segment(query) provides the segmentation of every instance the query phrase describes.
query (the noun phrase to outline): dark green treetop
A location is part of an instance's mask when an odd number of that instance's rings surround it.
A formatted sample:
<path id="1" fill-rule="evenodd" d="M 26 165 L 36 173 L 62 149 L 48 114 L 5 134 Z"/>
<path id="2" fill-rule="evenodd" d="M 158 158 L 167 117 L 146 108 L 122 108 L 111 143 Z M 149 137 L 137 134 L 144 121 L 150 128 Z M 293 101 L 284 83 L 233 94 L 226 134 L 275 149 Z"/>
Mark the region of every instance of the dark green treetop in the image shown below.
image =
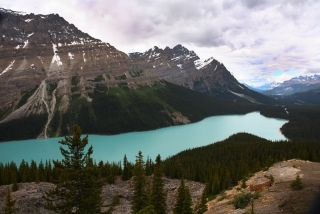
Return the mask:
<path id="1" fill-rule="evenodd" d="M 147 192 L 147 184 L 145 172 L 145 164 L 143 160 L 143 156 L 141 151 L 140 150 L 137 157 L 136 155 L 136 162 L 134 166 L 133 176 L 133 197 L 131 203 L 132 205 L 131 210 L 132 208 L 132 213 L 137 213 L 146 207 L 149 206 L 149 200 Z"/>
<path id="2" fill-rule="evenodd" d="M 163 170 L 163 166 L 160 155 L 159 154 L 156 158 L 156 162 L 155 162 L 153 174 L 152 189 L 151 198 L 152 204 L 154 207 L 157 213 L 158 214 L 165 214 L 167 206 L 166 205 L 166 194 L 164 191 L 164 182 L 163 177 L 164 175 Z"/>
<path id="3" fill-rule="evenodd" d="M 46 201 L 46 208 L 59 213 L 86 213 L 90 214 L 101 213 L 100 208 L 102 204 L 101 192 L 102 184 L 101 180 L 97 179 L 98 176 L 94 168 L 90 157 L 93 152 L 92 146 L 85 152 L 85 148 L 88 143 L 88 135 L 81 140 L 81 128 L 75 124 L 72 137 L 66 136 L 59 143 L 67 147 L 69 149 L 59 148 L 64 158 L 61 162 L 57 161 L 53 161 L 54 165 L 61 173 L 56 183 L 55 189 L 49 190 L 44 197 Z"/>

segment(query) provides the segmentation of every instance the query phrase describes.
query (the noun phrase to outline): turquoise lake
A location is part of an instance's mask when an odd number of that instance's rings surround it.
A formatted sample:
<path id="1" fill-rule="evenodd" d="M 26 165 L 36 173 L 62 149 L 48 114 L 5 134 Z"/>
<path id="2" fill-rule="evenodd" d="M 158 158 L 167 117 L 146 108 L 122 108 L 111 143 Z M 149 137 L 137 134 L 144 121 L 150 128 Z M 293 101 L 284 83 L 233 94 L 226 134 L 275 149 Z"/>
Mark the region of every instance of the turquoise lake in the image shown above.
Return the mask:
<path id="1" fill-rule="evenodd" d="M 147 156 L 154 160 L 159 153 L 163 159 L 187 149 L 206 145 L 223 140 L 235 133 L 244 132 L 250 133 L 273 141 L 287 139 L 280 133 L 280 129 L 288 120 L 263 117 L 259 112 L 253 112 L 245 115 L 238 115 L 216 116 L 209 117 L 199 122 L 185 125 L 167 127 L 156 130 L 141 132 L 134 132 L 108 136 L 100 135 L 89 135 L 89 145 L 92 145 L 94 151 L 92 156 L 97 162 L 101 160 L 112 162 L 122 161 L 125 153 L 129 161 L 134 161 L 139 149 L 146 159 Z M 62 137 L 58 138 L 40 139 L 35 139 L 19 141 L 13 141 L 0 143 L 0 162 L 5 163 L 13 161 L 19 165 L 23 158 L 26 161 L 34 160 L 38 163 L 50 159 L 63 159 L 59 149 L 60 145 L 58 142 Z"/>

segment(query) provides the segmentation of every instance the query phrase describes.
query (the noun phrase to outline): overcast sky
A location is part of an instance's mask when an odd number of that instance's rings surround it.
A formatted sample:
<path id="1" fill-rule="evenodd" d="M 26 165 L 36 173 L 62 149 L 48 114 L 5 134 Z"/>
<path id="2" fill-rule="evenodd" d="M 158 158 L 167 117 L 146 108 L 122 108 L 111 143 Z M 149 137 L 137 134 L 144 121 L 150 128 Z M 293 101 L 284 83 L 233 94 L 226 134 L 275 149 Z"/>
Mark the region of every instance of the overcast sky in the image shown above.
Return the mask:
<path id="1" fill-rule="evenodd" d="M 190 50 L 194 50 L 202 60 L 211 56 L 223 63 L 232 74 L 241 82 L 256 86 L 273 81 L 283 81 L 294 76 L 320 74 L 320 0 L 305 1 L 301 0 L 201 0 L 75 0 L 0 0 L 0 7 L 8 9 L 30 13 L 41 14 L 57 13 L 86 33 L 105 42 L 109 43 L 124 52 L 143 52 L 154 46 L 164 49 L 167 45 L 171 48 L 180 43 Z"/>

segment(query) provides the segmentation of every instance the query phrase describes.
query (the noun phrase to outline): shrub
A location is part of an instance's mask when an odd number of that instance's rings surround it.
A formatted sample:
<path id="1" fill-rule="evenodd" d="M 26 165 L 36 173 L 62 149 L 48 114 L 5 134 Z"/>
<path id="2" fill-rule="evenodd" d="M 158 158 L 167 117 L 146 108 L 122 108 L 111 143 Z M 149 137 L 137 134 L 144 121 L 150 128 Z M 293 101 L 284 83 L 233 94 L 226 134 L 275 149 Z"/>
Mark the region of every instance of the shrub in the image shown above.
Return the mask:
<path id="1" fill-rule="evenodd" d="M 235 196 L 231 202 L 237 210 L 238 208 L 242 209 L 245 208 L 249 203 L 251 199 L 256 199 L 260 197 L 261 196 L 257 193 L 253 193 L 249 192 L 250 193 L 242 193 Z"/>
<path id="2" fill-rule="evenodd" d="M 301 181 L 301 177 L 300 179 L 299 175 L 297 175 L 296 179 L 291 182 L 291 188 L 294 190 L 299 190 L 303 189 L 303 185 Z"/>

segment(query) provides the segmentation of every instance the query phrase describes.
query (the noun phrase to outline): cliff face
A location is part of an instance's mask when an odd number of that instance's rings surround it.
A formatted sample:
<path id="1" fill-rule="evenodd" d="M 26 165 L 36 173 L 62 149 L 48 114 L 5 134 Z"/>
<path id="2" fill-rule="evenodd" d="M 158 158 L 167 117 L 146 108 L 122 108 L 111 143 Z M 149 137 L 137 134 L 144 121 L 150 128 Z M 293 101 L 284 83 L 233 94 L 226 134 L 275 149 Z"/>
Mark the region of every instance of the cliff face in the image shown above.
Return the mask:
<path id="1" fill-rule="evenodd" d="M 82 86 L 90 85 L 90 80 L 101 74 L 107 74 L 112 77 L 123 75 L 126 71 L 128 66 L 128 56 L 107 43 L 104 43 L 97 39 L 93 38 L 77 29 L 73 24 L 70 24 L 57 14 L 43 15 L 36 15 L 32 14 L 26 15 L 1 9 L 0 12 L 1 19 L 0 32 L 1 37 L 0 46 L 0 108 L 15 106 L 22 96 L 24 91 L 29 91 L 37 87 L 39 88 L 45 84 L 50 83 L 58 83 L 56 95 L 61 95 L 70 93 L 71 78 L 74 76 L 81 76 Z M 39 94 L 46 94 L 45 89 L 39 90 Z"/>

